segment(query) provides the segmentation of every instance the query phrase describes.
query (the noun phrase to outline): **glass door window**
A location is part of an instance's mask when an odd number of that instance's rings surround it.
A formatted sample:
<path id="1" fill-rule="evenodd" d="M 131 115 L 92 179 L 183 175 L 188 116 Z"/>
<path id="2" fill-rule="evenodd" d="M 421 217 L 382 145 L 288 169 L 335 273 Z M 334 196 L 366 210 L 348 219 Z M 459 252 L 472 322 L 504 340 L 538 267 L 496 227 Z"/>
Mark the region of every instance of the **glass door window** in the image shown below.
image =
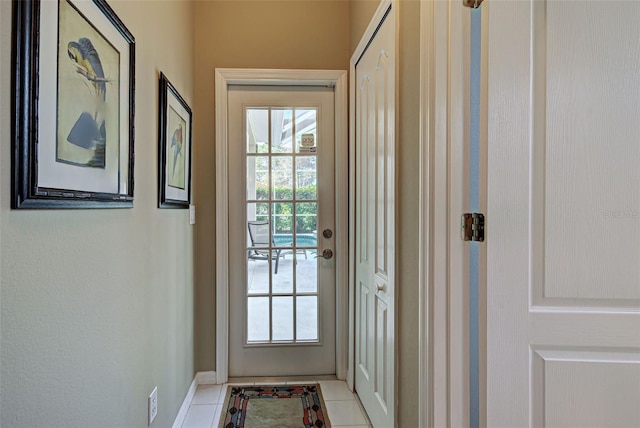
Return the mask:
<path id="1" fill-rule="evenodd" d="M 313 343 L 320 341 L 319 327 L 318 252 L 317 226 L 318 214 L 317 169 L 317 108 L 247 107 L 245 111 L 246 145 L 247 274 L 246 287 L 246 345 Z"/>

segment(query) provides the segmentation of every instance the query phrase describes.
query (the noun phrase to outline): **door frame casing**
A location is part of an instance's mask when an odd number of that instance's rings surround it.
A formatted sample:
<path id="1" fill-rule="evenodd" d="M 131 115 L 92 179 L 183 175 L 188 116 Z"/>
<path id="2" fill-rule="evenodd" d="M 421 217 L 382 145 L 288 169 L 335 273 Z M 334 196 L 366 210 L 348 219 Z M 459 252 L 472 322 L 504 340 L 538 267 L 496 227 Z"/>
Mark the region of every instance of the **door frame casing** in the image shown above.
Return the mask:
<path id="1" fill-rule="evenodd" d="M 330 86 L 334 88 L 335 144 L 335 234 L 336 270 L 336 378 L 346 380 L 347 373 L 349 314 L 348 303 L 348 269 L 346 257 L 339 256 L 348 254 L 348 186 L 347 105 L 347 72 L 342 70 L 287 70 L 265 69 L 234 69 L 220 68 L 215 70 L 215 89 L 216 221 L 216 382 L 220 384 L 228 381 L 229 318 L 229 227 L 228 148 L 228 93 L 230 85 L 285 86 L 314 86 L 325 87 Z"/>
<path id="2" fill-rule="evenodd" d="M 469 194 L 468 157 L 469 117 L 470 13 L 460 2 L 422 0 L 420 24 L 421 33 L 420 84 L 420 171 L 419 294 L 419 427 L 424 428 L 434 426 L 469 426 L 469 378 L 468 293 L 469 276 L 468 247 L 461 239 L 459 233 L 460 215 L 468 208 Z"/>

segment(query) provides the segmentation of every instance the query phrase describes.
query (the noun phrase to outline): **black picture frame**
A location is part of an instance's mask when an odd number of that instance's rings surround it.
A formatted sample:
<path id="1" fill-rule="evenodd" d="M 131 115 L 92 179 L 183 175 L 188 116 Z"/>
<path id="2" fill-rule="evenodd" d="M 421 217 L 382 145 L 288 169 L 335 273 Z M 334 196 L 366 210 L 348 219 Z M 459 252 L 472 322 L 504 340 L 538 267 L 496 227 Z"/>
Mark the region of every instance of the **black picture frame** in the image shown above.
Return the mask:
<path id="1" fill-rule="evenodd" d="M 129 208 L 133 206 L 134 186 L 134 136 L 135 38 L 104 0 L 83 1 L 71 0 L 48 1 L 32 0 L 13 0 L 12 136 L 12 209 Z"/>
<path id="2" fill-rule="evenodd" d="M 192 110 L 167 77 L 161 71 L 159 81 L 159 108 L 158 133 L 159 137 L 158 150 L 158 181 L 159 185 L 158 200 L 158 208 L 189 208 L 191 200 L 191 164 L 192 142 Z"/>

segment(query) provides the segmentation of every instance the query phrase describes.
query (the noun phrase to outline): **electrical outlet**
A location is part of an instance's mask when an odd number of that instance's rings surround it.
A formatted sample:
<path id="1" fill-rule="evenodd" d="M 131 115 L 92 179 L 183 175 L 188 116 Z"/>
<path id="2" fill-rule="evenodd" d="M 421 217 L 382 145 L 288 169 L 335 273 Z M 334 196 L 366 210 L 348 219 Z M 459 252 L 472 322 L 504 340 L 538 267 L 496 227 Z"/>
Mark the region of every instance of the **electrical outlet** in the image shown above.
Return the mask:
<path id="1" fill-rule="evenodd" d="M 151 424 L 155 418 L 158 412 L 158 404 L 157 389 L 157 385 L 149 396 L 148 405 L 149 425 L 152 425 Z"/>

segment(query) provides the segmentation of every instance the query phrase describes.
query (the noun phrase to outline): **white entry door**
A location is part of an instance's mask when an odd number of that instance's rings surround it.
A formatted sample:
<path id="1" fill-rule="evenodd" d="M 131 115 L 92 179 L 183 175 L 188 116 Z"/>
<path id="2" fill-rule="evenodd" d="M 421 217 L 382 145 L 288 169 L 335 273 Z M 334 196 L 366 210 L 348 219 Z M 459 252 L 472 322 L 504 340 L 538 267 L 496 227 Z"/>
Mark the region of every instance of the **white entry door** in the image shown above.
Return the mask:
<path id="1" fill-rule="evenodd" d="M 334 88 L 320 87 L 275 87 L 229 86 L 229 93 L 229 294 L 229 376 L 319 375 L 336 373 L 335 308 L 334 211 Z"/>
<path id="2" fill-rule="evenodd" d="M 395 88 L 395 27 L 393 13 L 390 5 L 377 32 L 356 65 L 355 84 L 355 231 L 355 389 L 374 427 L 394 427 L 395 409 L 394 397 L 395 361 L 394 307 L 395 303 L 394 259 L 394 218 Z"/>
<path id="3" fill-rule="evenodd" d="M 487 287 L 487 427 L 637 427 L 640 423 L 640 25 L 640 1 L 504 1 L 492 0 L 482 4 L 488 35 L 488 130 Z"/>

